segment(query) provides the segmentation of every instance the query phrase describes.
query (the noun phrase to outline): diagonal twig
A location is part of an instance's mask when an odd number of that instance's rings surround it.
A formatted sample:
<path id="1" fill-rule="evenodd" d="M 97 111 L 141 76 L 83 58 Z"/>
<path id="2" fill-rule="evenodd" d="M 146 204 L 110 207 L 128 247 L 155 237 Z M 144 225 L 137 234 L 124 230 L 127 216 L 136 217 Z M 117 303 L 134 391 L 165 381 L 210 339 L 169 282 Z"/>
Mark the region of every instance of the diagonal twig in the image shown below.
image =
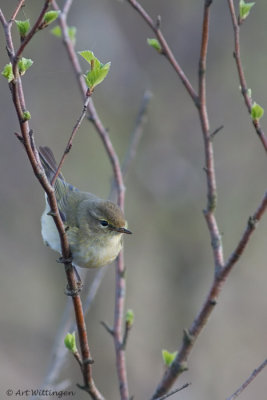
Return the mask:
<path id="1" fill-rule="evenodd" d="M 243 384 L 229 397 L 228 396 L 227 400 L 233 400 L 237 398 L 247 387 L 258 375 L 267 365 L 267 359 L 265 359 L 263 363 L 258 367 L 257 367 Z"/>

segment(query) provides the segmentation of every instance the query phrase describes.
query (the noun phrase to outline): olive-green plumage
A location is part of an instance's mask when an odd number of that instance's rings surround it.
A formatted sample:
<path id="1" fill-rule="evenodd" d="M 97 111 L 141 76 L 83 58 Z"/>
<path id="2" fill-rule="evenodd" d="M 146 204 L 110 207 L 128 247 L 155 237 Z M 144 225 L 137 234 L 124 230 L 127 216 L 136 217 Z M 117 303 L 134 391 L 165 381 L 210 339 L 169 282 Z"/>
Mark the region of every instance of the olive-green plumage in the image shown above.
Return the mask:
<path id="1" fill-rule="evenodd" d="M 74 264 L 81 267 L 90 268 L 99 267 L 111 263 L 117 256 L 122 246 L 122 233 L 130 234 L 131 233 L 126 227 L 126 222 L 122 211 L 116 204 L 110 201 L 103 200 L 90 193 L 80 191 L 65 181 L 63 175 L 60 173 L 55 183 L 55 193 L 60 215 L 65 226 Z M 49 214 L 50 208 L 46 198 L 46 207 L 41 219 L 42 231 L 42 235 L 45 243 L 54 250 L 61 253 L 61 248 L 60 241 L 57 229 L 52 218 Z M 40 147 L 39 152 L 40 158 L 46 174 L 51 182 L 57 168 L 56 162 L 52 152 L 48 147 Z"/>

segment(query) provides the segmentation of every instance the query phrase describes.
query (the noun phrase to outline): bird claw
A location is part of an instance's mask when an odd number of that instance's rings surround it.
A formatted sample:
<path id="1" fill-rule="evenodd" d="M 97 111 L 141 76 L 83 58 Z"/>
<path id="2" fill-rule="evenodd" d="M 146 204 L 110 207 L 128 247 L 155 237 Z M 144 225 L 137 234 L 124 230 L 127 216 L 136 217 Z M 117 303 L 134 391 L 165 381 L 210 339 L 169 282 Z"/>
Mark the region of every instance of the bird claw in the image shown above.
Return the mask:
<path id="1" fill-rule="evenodd" d="M 77 289 L 72 290 L 72 289 L 69 288 L 69 286 L 68 284 L 64 292 L 65 294 L 66 295 L 71 297 L 75 297 L 75 296 L 79 295 L 79 294 L 81 291 L 83 286 L 82 282 L 79 282 L 78 280 L 77 285 Z"/>
<path id="2" fill-rule="evenodd" d="M 72 264 L 73 258 L 71 257 L 65 258 L 61 256 L 60 258 L 59 256 L 59 259 L 55 260 L 59 263 L 68 264 Z"/>

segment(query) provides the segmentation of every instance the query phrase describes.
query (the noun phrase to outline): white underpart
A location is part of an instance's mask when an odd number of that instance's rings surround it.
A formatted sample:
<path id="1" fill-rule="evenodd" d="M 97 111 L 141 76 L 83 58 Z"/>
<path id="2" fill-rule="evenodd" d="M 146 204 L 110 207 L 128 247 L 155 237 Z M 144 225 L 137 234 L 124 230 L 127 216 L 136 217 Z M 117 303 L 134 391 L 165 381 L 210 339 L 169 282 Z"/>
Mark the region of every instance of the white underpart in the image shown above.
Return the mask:
<path id="1" fill-rule="evenodd" d="M 41 218 L 41 233 L 44 241 L 46 245 L 47 245 L 55 251 L 61 253 L 61 245 L 59 235 L 55 224 L 53 218 L 49 215 L 46 214 L 51 210 L 46 198 L 46 206 Z"/>

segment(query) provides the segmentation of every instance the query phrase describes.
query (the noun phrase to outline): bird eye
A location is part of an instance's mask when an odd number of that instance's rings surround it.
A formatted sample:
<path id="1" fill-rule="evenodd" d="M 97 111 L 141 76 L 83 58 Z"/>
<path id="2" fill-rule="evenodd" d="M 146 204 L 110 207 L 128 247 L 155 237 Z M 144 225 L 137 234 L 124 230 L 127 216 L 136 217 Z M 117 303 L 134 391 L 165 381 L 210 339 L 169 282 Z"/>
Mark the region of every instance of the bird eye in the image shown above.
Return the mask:
<path id="1" fill-rule="evenodd" d="M 107 227 L 108 226 L 108 222 L 105 220 L 100 220 L 100 223 L 103 227 Z"/>

